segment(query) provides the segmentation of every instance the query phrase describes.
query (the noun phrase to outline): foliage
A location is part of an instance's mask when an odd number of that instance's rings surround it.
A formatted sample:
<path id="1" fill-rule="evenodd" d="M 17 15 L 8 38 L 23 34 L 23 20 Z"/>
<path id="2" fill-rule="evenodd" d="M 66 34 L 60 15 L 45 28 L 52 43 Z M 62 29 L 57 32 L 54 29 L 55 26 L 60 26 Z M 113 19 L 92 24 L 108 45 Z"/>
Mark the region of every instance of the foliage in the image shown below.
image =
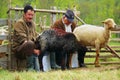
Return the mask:
<path id="1" fill-rule="evenodd" d="M 67 8 L 73 9 L 74 6 L 76 6 L 77 10 L 81 12 L 81 13 L 80 17 L 87 23 L 98 25 L 101 25 L 101 21 L 105 19 L 110 17 L 114 19 L 115 19 L 116 23 L 119 24 L 120 24 L 120 9 L 119 4 L 120 6 L 119 0 L 71 0 L 73 1 L 65 0 L 11 0 L 11 6 L 14 7 L 17 5 L 18 7 L 22 7 L 26 5 L 27 4 L 31 4 L 33 6 L 37 8 L 46 9 L 50 9 L 52 5 L 53 6 L 55 6 L 59 9 L 62 10 L 69 9 Z M 9 1 L 5 0 L 0 0 L 1 3 L 0 4 L 1 5 L 0 8 L 0 18 L 6 18 L 7 16 L 6 11 L 7 13 Z"/>
<path id="2" fill-rule="evenodd" d="M 92 23 L 93 24 L 97 24 L 98 25 L 99 24 L 100 26 L 100 22 L 105 19 L 110 17 L 111 18 L 115 19 L 114 18 L 114 14 L 113 14 L 115 7 L 114 3 L 115 3 L 116 0 L 109 0 L 109 2 L 108 4 L 108 0 L 104 1 L 106 0 L 99 0 L 101 1 L 96 0 L 92 1 L 94 0 L 87 0 L 89 1 L 83 0 L 85 1 L 80 0 L 82 1 L 79 3 L 80 7 L 79 5 L 81 13 L 81 18 L 82 16 L 86 23 L 87 22 L 91 24 Z"/>
<path id="3" fill-rule="evenodd" d="M 7 16 L 8 5 L 7 1 L 9 0 L 0 0 L 0 18 L 6 18 Z"/>

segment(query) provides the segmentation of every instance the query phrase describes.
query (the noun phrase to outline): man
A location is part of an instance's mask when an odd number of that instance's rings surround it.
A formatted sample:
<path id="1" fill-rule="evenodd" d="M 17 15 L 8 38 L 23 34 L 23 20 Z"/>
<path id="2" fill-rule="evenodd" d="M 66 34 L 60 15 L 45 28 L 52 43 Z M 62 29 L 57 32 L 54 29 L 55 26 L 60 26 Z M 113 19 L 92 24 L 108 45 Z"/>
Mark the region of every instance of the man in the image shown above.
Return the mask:
<path id="1" fill-rule="evenodd" d="M 51 27 L 59 33 L 59 35 L 63 35 L 67 32 L 73 32 L 74 28 L 76 27 L 76 23 L 74 21 L 74 16 L 75 16 L 72 10 L 67 10 L 63 17 L 62 18 L 62 19 L 56 21 Z M 84 61 L 85 51 L 83 51 L 87 49 L 84 47 L 83 50 L 79 50 L 79 52 L 82 52 L 78 54 L 78 58 L 79 64 L 80 67 L 84 67 L 85 65 L 84 66 Z M 78 67 L 78 63 L 77 65 L 78 62 L 74 59 L 77 59 L 77 54 L 73 54 L 72 59 L 73 60 L 72 63 L 72 67 Z M 54 55 L 51 55 L 52 57 L 51 61 L 53 62 L 53 61 L 55 57 L 52 56 Z M 58 60 L 60 60 L 58 56 L 57 59 L 58 63 L 60 63 L 60 61 Z M 59 52 L 55 55 L 59 56 Z"/>
<path id="2" fill-rule="evenodd" d="M 18 59 L 22 60 L 25 59 L 26 59 L 27 63 L 27 70 L 33 70 L 40 71 L 39 66 L 38 56 L 40 53 L 40 51 L 34 48 L 36 47 L 34 42 L 35 42 L 37 35 L 36 31 L 35 30 L 35 23 L 33 21 L 33 17 L 35 12 L 34 11 L 33 7 L 29 5 L 28 5 L 24 7 L 24 12 L 23 17 L 16 22 L 14 26 L 13 39 L 13 51 L 14 51 L 17 58 Z"/>

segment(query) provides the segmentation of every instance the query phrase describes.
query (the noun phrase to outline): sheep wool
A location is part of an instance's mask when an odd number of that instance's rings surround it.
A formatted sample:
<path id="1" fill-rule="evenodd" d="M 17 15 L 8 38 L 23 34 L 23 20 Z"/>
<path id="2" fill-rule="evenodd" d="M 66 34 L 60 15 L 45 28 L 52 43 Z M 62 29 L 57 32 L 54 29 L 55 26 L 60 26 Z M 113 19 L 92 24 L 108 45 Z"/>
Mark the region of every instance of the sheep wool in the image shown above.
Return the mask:
<path id="1" fill-rule="evenodd" d="M 109 18 L 110 19 L 105 19 L 107 20 L 103 21 L 104 25 L 104 27 L 97 26 L 88 24 L 82 25 L 75 28 L 73 32 L 80 44 L 82 44 L 84 46 L 92 46 L 96 48 L 96 55 L 95 66 L 100 66 L 99 63 L 98 59 L 99 55 L 99 52 L 101 48 L 105 47 L 109 40 L 110 36 L 110 30 L 115 27 L 116 24 L 115 24 L 114 20 Z"/>

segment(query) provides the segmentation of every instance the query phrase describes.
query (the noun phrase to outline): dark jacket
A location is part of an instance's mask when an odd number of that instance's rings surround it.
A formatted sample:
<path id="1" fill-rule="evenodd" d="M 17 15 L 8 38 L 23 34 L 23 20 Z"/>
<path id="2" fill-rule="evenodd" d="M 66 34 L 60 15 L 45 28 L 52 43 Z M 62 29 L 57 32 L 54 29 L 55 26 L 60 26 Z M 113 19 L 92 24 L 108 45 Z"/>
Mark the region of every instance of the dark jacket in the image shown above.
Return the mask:
<path id="1" fill-rule="evenodd" d="M 62 19 L 60 19 L 56 21 L 51 27 L 51 28 L 56 30 L 58 33 L 62 34 L 67 33 L 65 31 L 65 27 L 62 21 Z M 73 31 L 76 26 L 75 21 L 74 23 L 73 21 L 71 27 L 72 31 L 73 33 Z"/>

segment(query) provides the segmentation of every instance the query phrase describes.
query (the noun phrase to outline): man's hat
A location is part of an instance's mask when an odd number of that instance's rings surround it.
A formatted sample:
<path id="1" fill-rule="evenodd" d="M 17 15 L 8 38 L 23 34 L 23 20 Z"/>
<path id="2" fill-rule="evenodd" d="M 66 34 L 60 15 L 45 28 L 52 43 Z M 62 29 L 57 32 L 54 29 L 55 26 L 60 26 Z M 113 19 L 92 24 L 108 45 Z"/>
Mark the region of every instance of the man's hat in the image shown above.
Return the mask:
<path id="1" fill-rule="evenodd" d="M 72 10 L 67 10 L 65 14 L 65 15 L 70 22 L 73 22 L 74 20 L 74 16 L 75 16 Z"/>

